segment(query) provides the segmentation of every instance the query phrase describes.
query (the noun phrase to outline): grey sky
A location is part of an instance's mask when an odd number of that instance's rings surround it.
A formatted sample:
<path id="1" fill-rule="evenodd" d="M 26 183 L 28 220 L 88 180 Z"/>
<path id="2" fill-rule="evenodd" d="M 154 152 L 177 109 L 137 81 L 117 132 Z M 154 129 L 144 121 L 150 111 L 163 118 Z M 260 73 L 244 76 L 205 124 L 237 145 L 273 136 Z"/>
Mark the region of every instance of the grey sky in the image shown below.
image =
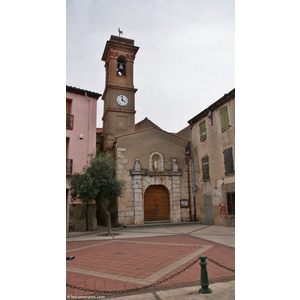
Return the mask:
<path id="1" fill-rule="evenodd" d="M 135 40 L 135 45 L 140 47 L 135 60 L 134 86 L 138 89 L 136 96 L 136 123 L 147 117 L 163 129 L 170 132 L 177 132 L 187 126 L 187 121 L 199 113 L 235 87 L 234 73 L 235 69 L 235 32 L 234 28 L 235 14 L 234 0 L 147 0 L 67 0 L 67 15 L 66 19 L 67 37 L 67 69 L 67 85 L 102 93 L 105 86 L 105 74 L 104 63 L 101 59 L 105 44 L 111 35 L 118 35 L 118 27 L 123 31 L 123 37 Z M 103 100 L 98 99 L 97 127 L 102 127 Z"/>

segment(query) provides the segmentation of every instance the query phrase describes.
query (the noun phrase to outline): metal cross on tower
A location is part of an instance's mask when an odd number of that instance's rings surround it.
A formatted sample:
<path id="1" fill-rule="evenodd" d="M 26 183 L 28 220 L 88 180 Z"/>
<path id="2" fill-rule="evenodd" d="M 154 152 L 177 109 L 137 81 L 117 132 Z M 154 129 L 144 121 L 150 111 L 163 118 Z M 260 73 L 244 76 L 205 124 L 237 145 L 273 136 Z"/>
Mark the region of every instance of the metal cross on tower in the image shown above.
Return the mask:
<path id="1" fill-rule="evenodd" d="M 120 30 L 120 28 L 118 28 L 119 36 L 124 33 L 123 32 L 123 31 Z"/>

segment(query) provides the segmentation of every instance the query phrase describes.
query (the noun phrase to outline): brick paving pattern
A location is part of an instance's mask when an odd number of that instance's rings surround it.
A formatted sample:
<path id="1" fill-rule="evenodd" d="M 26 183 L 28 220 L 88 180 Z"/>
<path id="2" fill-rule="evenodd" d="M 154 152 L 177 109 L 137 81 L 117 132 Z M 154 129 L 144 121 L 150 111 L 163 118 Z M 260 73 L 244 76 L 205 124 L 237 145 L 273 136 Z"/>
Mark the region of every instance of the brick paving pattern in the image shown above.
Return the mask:
<path id="1" fill-rule="evenodd" d="M 130 289 L 146 286 L 168 277 L 173 274 L 181 270 L 200 256 L 204 255 L 225 266 L 234 269 L 235 267 L 235 248 L 220 244 L 200 238 L 182 234 L 178 235 L 121 239 L 67 242 L 67 255 L 75 255 L 76 259 L 66 262 L 67 266 L 66 283 L 80 287 L 105 291 L 112 291 Z M 167 289 L 173 289 L 183 287 L 200 285 L 200 268 L 199 261 L 189 269 L 168 281 L 157 286 L 140 291 L 150 292 Z M 234 273 L 207 261 L 207 268 L 210 283 L 232 280 L 234 280 Z M 120 296 L 125 294 L 102 294 L 78 290 L 67 287 L 66 294 L 70 296 L 105 295 L 106 298 Z"/>

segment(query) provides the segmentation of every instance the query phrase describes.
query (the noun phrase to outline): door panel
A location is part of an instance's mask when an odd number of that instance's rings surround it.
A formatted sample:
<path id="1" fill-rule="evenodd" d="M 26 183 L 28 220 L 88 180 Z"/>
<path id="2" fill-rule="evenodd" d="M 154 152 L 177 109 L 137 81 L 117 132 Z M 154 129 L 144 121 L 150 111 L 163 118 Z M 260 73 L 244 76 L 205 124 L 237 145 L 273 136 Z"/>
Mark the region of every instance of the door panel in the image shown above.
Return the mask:
<path id="1" fill-rule="evenodd" d="M 153 185 L 148 188 L 145 193 L 144 199 L 144 203 L 145 221 L 156 221 L 169 220 L 169 195 L 167 190 L 165 187 L 158 185 Z"/>
<path id="2" fill-rule="evenodd" d="M 205 224 L 209 225 L 213 225 L 213 213 L 212 196 L 210 195 L 204 195 L 204 202 L 205 220 Z"/>

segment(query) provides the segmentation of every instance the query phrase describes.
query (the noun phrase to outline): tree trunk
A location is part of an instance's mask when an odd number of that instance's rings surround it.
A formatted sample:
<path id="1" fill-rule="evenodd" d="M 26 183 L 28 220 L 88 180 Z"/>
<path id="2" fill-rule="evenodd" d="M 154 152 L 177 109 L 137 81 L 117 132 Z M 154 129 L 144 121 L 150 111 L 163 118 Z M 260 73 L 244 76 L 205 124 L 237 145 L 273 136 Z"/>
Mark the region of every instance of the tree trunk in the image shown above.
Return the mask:
<path id="1" fill-rule="evenodd" d="M 111 217 L 110 213 L 106 210 L 106 208 L 102 202 L 100 202 L 105 211 L 106 215 L 107 223 L 108 231 L 107 236 L 113 236 L 113 234 L 111 224 Z"/>
<path id="2" fill-rule="evenodd" d="M 88 201 L 86 204 L 86 231 L 90 231 L 88 229 Z"/>

